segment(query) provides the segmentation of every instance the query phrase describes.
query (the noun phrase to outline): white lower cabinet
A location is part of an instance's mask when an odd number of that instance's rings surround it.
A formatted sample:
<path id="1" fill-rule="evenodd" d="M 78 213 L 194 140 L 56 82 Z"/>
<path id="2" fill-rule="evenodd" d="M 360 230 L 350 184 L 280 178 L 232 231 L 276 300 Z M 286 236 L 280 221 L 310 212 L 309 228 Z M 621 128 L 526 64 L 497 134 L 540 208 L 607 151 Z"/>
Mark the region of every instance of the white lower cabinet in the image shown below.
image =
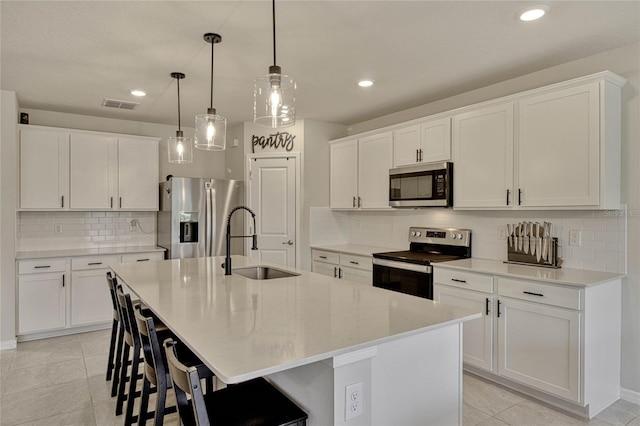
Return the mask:
<path id="1" fill-rule="evenodd" d="M 434 300 L 446 304 L 475 311 L 483 312 L 483 317 L 468 321 L 463 324 L 463 361 L 468 364 L 490 371 L 494 371 L 493 366 L 493 348 L 494 326 L 492 308 L 494 299 L 492 295 L 478 292 L 460 289 L 445 285 L 434 284 Z"/>
<path id="2" fill-rule="evenodd" d="M 18 334 L 22 334 L 64 328 L 66 327 L 66 311 L 67 275 L 63 271 L 53 273 L 39 273 L 19 276 L 18 281 Z"/>
<path id="3" fill-rule="evenodd" d="M 580 312 L 572 310 L 506 298 L 500 298 L 500 317 L 498 323 L 498 374 L 575 402 L 579 402 L 580 344 Z"/>
<path id="4" fill-rule="evenodd" d="M 371 257 L 346 253 L 334 252 L 316 249 L 312 249 L 312 272 L 337 278 L 371 285 L 373 280 L 372 275 L 372 261 Z"/>
<path id="5" fill-rule="evenodd" d="M 61 258 L 18 260 L 17 265 L 17 311 L 18 316 L 17 335 L 23 340 L 72 333 L 76 329 L 83 331 L 90 329 L 103 328 L 112 320 L 112 304 L 106 281 L 106 273 L 110 270 L 109 265 L 122 262 L 124 263 L 138 261 L 161 260 L 165 257 L 162 252 L 144 252 L 122 255 L 92 256 Z"/>
<path id="6" fill-rule="evenodd" d="M 458 270 L 434 265 L 434 300 L 483 313 L 483 317 L 464 323 L 463 360 L 467 369 L 578 414 L 591 418 L 619 397 L 621 326 L 621 282 L 619 278 L 589 286 L 575 286 L 470 272 L 468 268 Z"/>

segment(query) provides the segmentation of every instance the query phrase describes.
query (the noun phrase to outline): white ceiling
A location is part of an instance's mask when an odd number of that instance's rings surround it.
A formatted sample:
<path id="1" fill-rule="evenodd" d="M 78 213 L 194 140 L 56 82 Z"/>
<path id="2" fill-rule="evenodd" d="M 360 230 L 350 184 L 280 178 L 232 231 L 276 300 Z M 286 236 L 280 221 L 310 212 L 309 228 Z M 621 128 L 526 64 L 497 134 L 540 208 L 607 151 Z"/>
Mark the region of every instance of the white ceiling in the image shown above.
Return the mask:
<path id="1" fill-rule="evenodd" d="M 422 104 L 631 43 L 640 40 L 640 1 L 547 1 L 551 8 L 549 14 L 537 22 L 524 23 L 515 18 L 517 11 L 538 1 L 276 1 L 277 37 L 277 61 L 284 73 L 293 76 L 297 83 L 297 117 L 346 124 L 351 124 Z M 170 72 L 184 72 L 187 78 L 180 83 L 183 126 L 193 127 L 193 115 L 206 112 L 209 103 L 210 45 L 202 39 L 205 32 L 221 33 L 223 41 L 215 46 L 214 107 L 233 124 L 252 120 L 254 78 L 266 73 L 272 61 L 271 1 L 1 1 L 1 23 L 0 88 L 17 92 L 20 107 L 177 125 L 177 99 L 175 82 Z M 127 111 L 101 107 L 103 97 L 142 102 L 136 110 Z M 364 76 L 377 81 L 369 90 L 357 87 L 356 81 Z M 140 99 L 128 94 L 134 88 L 144 89 L 149 95 Z"/>

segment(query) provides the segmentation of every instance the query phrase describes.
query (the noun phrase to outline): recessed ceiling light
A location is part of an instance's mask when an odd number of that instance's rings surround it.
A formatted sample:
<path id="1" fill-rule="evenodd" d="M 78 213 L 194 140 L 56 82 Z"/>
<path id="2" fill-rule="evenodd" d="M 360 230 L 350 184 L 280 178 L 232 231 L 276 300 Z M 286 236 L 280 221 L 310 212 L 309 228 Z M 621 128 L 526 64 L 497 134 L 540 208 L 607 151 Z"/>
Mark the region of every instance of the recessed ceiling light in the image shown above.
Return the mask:
<path id="1" fill-rule="evenodd" d="M 131 90 L 131 92 L 130 92 L 133 96 L 142 97 L 146 96 L 146 92 L 145 92 L 141 90 Z"/>
<path id="2" fill-rule="evenodd" d="M 545 15 L 549 10 L 549 5 L 535 5 L 522 10 L 518 14 L 519 19 L 523 21 L 533 21 L 539 19 Z"/>
<path id="3" fill-rule="evenodd" d="M 358 83 L 359 86 L 362 87 L 369 87 L 373 85 L 373 80 L 368 80 L 364 79 L 366 80 L 360 80 Z"/>

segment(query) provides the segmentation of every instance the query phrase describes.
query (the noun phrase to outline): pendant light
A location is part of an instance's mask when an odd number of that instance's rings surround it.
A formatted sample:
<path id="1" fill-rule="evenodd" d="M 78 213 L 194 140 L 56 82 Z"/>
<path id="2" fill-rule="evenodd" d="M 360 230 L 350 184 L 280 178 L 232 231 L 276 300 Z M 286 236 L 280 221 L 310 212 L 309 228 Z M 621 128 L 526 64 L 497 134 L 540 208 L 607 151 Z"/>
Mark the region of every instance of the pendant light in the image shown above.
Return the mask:
<path id="1" fill-rule="evenodd" d="M 272 0 L 273 32 L 273 65 L 269 67 L 269 73 L 255 79 L 254 94 L 254 122 L 259 125 L 272 128 L 285 127 L 292 126 L 295 122 L 295 96 L 296 84 L 290 76 L 281 74 L 281 69 L 276 63 L 276 34 L 275 11 L 275 0 Z"/>
<path id="2" fill-rule="evenodd" d="M 180 98 L 179 81 L 185 78 L 185 74 L 177 72 L 170 73 L 172 78 L 176 79 L 177 83 L 178 107 L 178 129 L 176 132 L 176 136 L 168 138 L 168 159 L 169 163 L 180 164 L 188 164 L 193 162 L 193 151 L 190 139 L 183 137 L 183 133 L 181 129 L 180 106 Z"/>
<path id="3" fill-rule="evenodd" d="M 211 44 L 211 89 L 210 106 L 207 110 L 206 114 L 197 115 L 195 119 L 195 129 L 194 146 L 199 149 L 217 151 L 224 150 L 226 146 L 226 118 L 216 114 L 216 110 L 213 106 L 213 80 L 214 58 L 214 44 L 221 42 L 221 35 L 213 33 L 205 33 L 204 40 Z"/>

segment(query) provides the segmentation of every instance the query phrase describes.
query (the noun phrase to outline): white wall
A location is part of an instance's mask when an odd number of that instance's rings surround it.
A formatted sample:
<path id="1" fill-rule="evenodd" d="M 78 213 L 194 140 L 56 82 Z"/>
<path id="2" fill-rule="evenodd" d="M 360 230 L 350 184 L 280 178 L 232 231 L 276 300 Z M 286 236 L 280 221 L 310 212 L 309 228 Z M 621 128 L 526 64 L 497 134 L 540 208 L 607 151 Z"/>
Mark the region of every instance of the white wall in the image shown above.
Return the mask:
<path id="1" fill-rule="evenodd" d="M 623 388 L 632 392 L 634 398 L 640 398 L 640 187 L 640 94 L 640 42 L 574 61 L 435 102 L 350 126 L 350 134 L 358 133 L 437 113 L 601 71 L 609 70 L 629 80 L 623 89 L 622 144 L 622 187 L 621 191 L 622 202 L 627 204 L 627 208 L 618 213 L 626 218 L 626 230 L 617 243 L 621 245 L 626 244 L 628 278 L 623 281 L 622 300 L 622 360 L 621 383 Z M 468 223 L 472 229 L 492 233 L 491 229 L 487 230 L 482 226 L 487 224 L 494 230 L 498 223 L 504 224 L 523 216 L 497 212 L 493 213 L 473 214 L 466 219 L 454 212 L 450 219 L 455 223 Z M 571 265 L 602 269 L 602 254 L 595 246 L 585 250 L 570 250 Z M 348 238 L 357 238 L 356 229 L 373 220 L 385 230 L 388 217 L 383 214 L 374 219 L 369 216 L 374 214 L 350 213 L 346 221 Z M 598 232 L 584 227 L 601 227 L 602 213 L 595 213 L 593 218 L 584 218 L 591 213 L 577 212 L 558 219 L 569 222 L 572 229 L 582 226 L 585 231 Z M 493 255 L 495 251 L 482 245 L 474 254 Z M 555 217 L 558 213 L 540 212 L 526 217 Z M 399 213 L 399 215 L 408 215 L 406 226 L 411 225 L 410 221 L 419 219 L 410 213 Z M 613 222 L 605 220 L 605 231 L 609 231 L 608 224 Z M 614 264 L 613 256 L 604 263 Z M 601 242 L 591 240 L 598 247 L 602 246 Z"/>
<path id="2" fill-rule="evenodd" d="M 0 210 L 0 349 L 15 347 L 15 267 L 14 256 L 15 250 L 16 216 L 15 209 L 16 205 L 17 157 L 17 139 L 18 105 L 16 93 L 2 90 L 0 94 L 0 196 L 1 203 Z"/>

